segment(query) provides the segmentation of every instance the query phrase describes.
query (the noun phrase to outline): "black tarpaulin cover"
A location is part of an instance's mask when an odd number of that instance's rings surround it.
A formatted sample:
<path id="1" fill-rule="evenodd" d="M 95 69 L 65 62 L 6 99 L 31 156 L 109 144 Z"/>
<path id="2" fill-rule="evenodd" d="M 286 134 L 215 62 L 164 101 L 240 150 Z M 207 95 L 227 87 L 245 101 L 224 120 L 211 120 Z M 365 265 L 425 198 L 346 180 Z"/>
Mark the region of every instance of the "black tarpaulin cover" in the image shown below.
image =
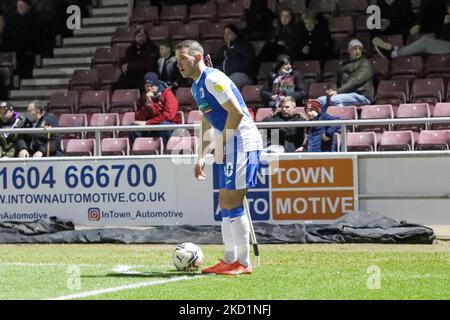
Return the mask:
<path id="1" fill-rule="evenodd" d="M 435 238 L 433 230 L 424 226 L 397 221 L 373 212 L 360 211 L 355 213 L 349 213 L 329 224 L 294 223 L 286 225 L 280 225 L 258 222 L 254 223 L 257 239 L 259 243 L 366 243 L 431 244 Z M 38 220 L 31 222 L 6 222 L 0 223 L 0 243 L 110 243 L 133 244 L 155 243 L 166 244 L 176 244 L 182 242 L 193 242 L 199 244 L 221 244 L 222 240 L 220 226 L 192 226 L 188 225 L 170 226 L 157 226 L 139 230 L 126 228 L 101 228 L 81 230 L 75 230 L 73 223 L 53 217 L 48 221 Z"/>

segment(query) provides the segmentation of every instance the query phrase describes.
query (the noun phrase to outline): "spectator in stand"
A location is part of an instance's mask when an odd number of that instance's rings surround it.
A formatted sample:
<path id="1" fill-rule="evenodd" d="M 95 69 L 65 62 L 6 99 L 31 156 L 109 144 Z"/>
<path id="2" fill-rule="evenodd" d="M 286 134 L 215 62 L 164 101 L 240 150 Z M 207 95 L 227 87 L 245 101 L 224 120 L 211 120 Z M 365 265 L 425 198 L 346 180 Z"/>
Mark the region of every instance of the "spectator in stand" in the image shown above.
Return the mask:
<path id="1" fill-rule="evenodd" d="M 159 80 L 157 74 L 150 72 L 145 75 L 145 93 L 141 97 L 135 117 L 135 124 L 141 126 L 149 125 L 180 124 L 180 118 L 178 113 L 179 109 L 179 104 L 174 94 L 167 84 Z M 131 133 L 131 139 L 134 140 L 139 137 L 162 137 L 166 144 L 172 134 L 172 130 L 167 130 L 165 131 L 136 131 Z"/>
<path id="2" fill-rule="evenodd" d="M 182 77 L 177 67 L 176 62 L 175 56 L 172 50 L 172 45 L 170 40 L 162 42 L 159 46 L 159 54 L 160 58 L 158 59 L 157 66 L 158 76 L 160 80 L 164 82 L 174 90 L 180 86 L 186 87 L 191 85 L 191 81 L 188 81 L 183 78 Z"/>
<path id="3" fill-rule="evenodd" d="M 262 49 L 258 59 L 259 62 L 274 61 L 278 55 L 283 53 L 288 55 L 294 57 L 298 50 L 299 42 L 299 29 L 296 23 L 292 9 L 288 8 L 284 8 L 280 10 L 279 18 L 275 20 L 266 43 Z"/>
<path id="4" fill-rule="evenodd" d="M 19 0 L 15 2 L 15 7 L 9 7 L 5 15 L 5 27 L 3 37 L 3 46 L 2 51 L 16 51 L 18 64 L 18 73 L 21 78 L 32 78 L 32 72 L 35 60 L 35 54 L 37 46 L 38 28 L 38 19 L 34 10 L 32 10 L 30 0 Z"/>
<path id="5" fill-rule="evenodd" d="M 226 44 L 220 49 L 213 59 L 214 63 L 218 69 L 225 73 L 235 84 L 239 89 L 246 85 L 251 85 L 253 82 L 250 75 L 250 69 L 255 57 L 255 52 L 253 47 L 250 42 L 246 40 L 239 29 L 234 24 L 229 24 L 224 27 L 224 39 Z"/>
<path id="6" fill-rule="evenodd" d="M 382 26 L 381 30 L 374 30 L 373 35 L 386 34 L 392 35 L 393 34 L 401 34 L 404 38 L 405 42 L 409 34 L 409 30 L 413 27 L 416 18 L 412 8 L 411 0 L 377 0 L 373 2 L 381 9 Z"/>
<path id="7" fill-rule="evenodd" d="M 417 16 L 416 23 L 410 30 L 410 34 L 413 35 L 430 33 L 434 33 L 437 35 L 440 33 L 442 24 L 446 15 L 447 0 L 421 0 L 421 5 Z"/>
<path id="8" fill-rule="evenodd" d="M 340 126 L 318 126 L 316 127 L 309 127 L 306 129 L 304 142 L 301 147 L 296 150 L 299 152 L 333 152 L 337 151 L 336 142 L 334 134 L 340 130 Z M 321 111 L 321 106 L 320 101 L 312 99 L 305 104 L 305 109 L 307 116 L 307 120 L 312 121 L 326 121 L 339 120 L 339 118 Z"/>
<path id="9" fill-rule="evenodd" d="M 275 18 L 275 14 L 268 8 L 267 0 L 243 0 L 243 4 L 245 9 L 245 20 L 247 23 L 247 28 L 246 32 L 248 39 L 253 40 L 266 40 L 267 35 L 270 31 L 272 25 Z"/>
<path id="10" fill-rule="evenodd" d="M 137 28 L 135 35 L 135 42 L 127 48 L 124 60 L 123 59 L 121 67 L 122 73 L 119 83 L 119 87 L 123 89 L 130 89 L 137 88 L 144 92 L 144 83 L 143 79 L 145 74 L 149 72 L 157 72 L 157 62 L 159 54 L 157 46 L 152 42 L 143 28 Z"/>
<path id="11" fill-rule="evenodd" d="M 350 59 L 342 63 L 338 73 L 338 85 L 337 89 L 331 89 L 327 91 L 327 95 L 318 98 L 322 107 L 322 110 L 325 111 L 329 105 L 339 106 L 354 105 L 370 105 L 374 98 L 373 77 L 373 70 L 371 62 L 363 56 L 363 45 L 358 39 L 354 39 L 349 42 L 348 49 Z"/>
<path id="12" fill-rule="evenodd" d="M 306 11 L 302 17 L 302 22 L 300 25 L 298 58 L 301 60 L 317 60 L 324 61 L 327 59 L 334 58 L 336 55 L 334 51 L 334 46 L 326 20 L 322 16 L 310 11 Z"/>
<path id="13" fill-rule="evenodd" d="M 380 56 L 389 60 L 399 57 L 423 54 L 450 54 L 450 0 L 447 0 L 446 6 L 445 15 L 442 19 L 439 30 L 437 39 L 426 35 L 413 42 L 408 45 L 401 47 L 395 46 L 388 42 L 384 41 L 378 37 L 373 38 L 372 42 L 376 51 L 377 51 Z"/>
<path id="14" fill-rule="evenodd" d="M 16 150 L 17 148 L 19 158 L 32 157 L 62 156 L 60 142 L 60 136 L 55 133 L 41 133 L 39 134 L 20 134 L 16 142 Z M 38 101 L 32 101 L 27 108 L 26 119 L 23 128 L 45 128 L 58 127 L 58 122 L 55 116 L 46 112 L 46 106 Z"/>
<path id="15" fill-rule="evenodd" d="M 271 145 L 272 135 L 273 130 L 278 130 L 279 138 L 279 145 L 283 147 L 285 152 L 295 152 L 302 144 L 304 140 L 304 127 L 291 127 L 287 128 L 281 127 L 276 129 L 268 129 L 267 140 L 268 146 Z M 264 119 L 263 122 L 267 122 L 302 121 L 306 120 L 303 116 L 295 112 L 296 104 L 295 100 L 291 96 L 287 96 L 282 99 L 280 104 L 280 108 L 275 111 L 273 115 Z"/>
<path id="16" fill-rule="evenodd" d="M 266 107 L 275 108 L 279 107 L 282 99 L 287 96 L 293 97 L 297 105 L 303 105 L 305 97 L 307 96 L 305 83 L 302 74 L 297 70 L 293 69 L 291 60 L 288 55 L 283 54 L 278 56 L 275 68 L 269 75 L 266 87 L 261 91 L 260 95 L 263 102 Z"/>
<path id="17" fill-rule="evenodd" d="M 0 128 L 4 129 L 8 129 L 21 128 L 24 124 L 25 120 L 20 114 L 19 112 L 15 112 L 13 107 L 10 103 L 6 102 L 2 102 L 0 105 Z M 18 135 L 14 133 L 5 133 L 0 136 L 0 158 L 10 158 L 15 157 L 16 153 L 16 142 Z"/>

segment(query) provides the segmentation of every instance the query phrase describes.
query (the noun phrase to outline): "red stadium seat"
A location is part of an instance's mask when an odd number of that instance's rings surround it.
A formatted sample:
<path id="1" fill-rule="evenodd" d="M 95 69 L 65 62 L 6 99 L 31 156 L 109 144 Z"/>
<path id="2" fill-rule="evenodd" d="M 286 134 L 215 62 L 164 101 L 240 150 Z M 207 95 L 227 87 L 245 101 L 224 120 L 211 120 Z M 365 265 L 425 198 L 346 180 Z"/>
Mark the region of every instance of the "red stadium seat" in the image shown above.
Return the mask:
<path id="1" fill-rule="evenodd" d="M 139 89 L 118 89 L 120 90 L 115 90 L 113 94 L 111 99 L 110 108 L 109 112 L 114 113 L 119 113 L 133 112 L 137 110 L 137 103 L 140 97 Z"/>
<path id="2" fill-rule="evenodd" d="M 158 7 L 154 6 L 148 6 L 144 7 L 136 7 L 134 10 L 130 19 L 130 23 L 131 25 L 138 24 L 153 23 L 157 23 L 158 21 L 159 14 L 158 13 Z"/>
<path id="3" fill-rule="evenodd" d="M 225 44 L 223 38 L 221 39 L 214 39 L 204 40 L 202 43 L 205 54 L 210 54 L 212 58 L 213 57 L 214 57 Z"/>
<path id="4" fill-rule="evenodd" d="M 193 4 L 190 8 L 189 20 L 191 21 L 198 20 L 215 20 L 217 15 L 217 8 L 216 3 L 212 2 L 206 2 L 208 3 L 200 4 Z"/>
<path id="5" fill-rule="evenodd" d="M 398 109 L 397 114 L 397 118 L 430 118 L 430 109 L 428 103 L 420 103 L 414 104 L 401 104 Z M 424 129 L 426 129 L 426 124 L 399 124 L 395 126 L 395 130 L 400 130 L 398 131 L 407 130 L 411 130 L 415 132 L 419 132 Z"/>
<path id="6" fill-rule="evenodd" d="M 323 72 L 322 76 L 323 82 L 334 82 L 336 83 L 338 79 L 338 73 L 340 68 L 341 62 L 341 60 L 337 59 L 329 59 L 331 60 L 326 60 L 324 64 Z"/>
<path id="7" fill-rule="evenodd" d="M 404 57 L 399 57 L 392 60 L 391 65 L 391 78 L 395 80 L 396 79 L 414 79 L 422 76 L 423 70 L 423 64 L 421 56 L 406 56 Z"/>
<path id="8" fill-rule="evenodd" d="M 244 100 L 249 107 L 254 107 L 259 108 L 257 107 L 262 107 L 263 105 L 260 94 L 263 87 L 262 85 L 247 85 L 242 88 L 242 95 L 244 99 Z"/>
<path id="9" fill-rule="evenodd" d="M 93 114 L 92 114 L 89 120 L 89 125 L 97 127 L 102 126 L 119 126 L 119 115 L 116 113 L 95 113 Z M 102 132 L 101 135 L 103 137 L 116 137 L 117 133 L 115 131 L 113 132 Z M 93 133 L 89 133 L 88 136 L 90 137 L 94 137 Z"/>
<path id="10" fill-rule="evenodd" d="M 241 19 L 244 15 L 244 7 L 242 2 L 241 1 L 237 1 L 235 2 L 228 2 L 218 3 L 218 14 L 217 16 L 219 20 L 228 19 L 232 18 Z"/>
<path id="11" fill-rule="evenodd" d="M 122 117 L 120 122 L 122 126 L 129 126 L 134 124 L 135 120 L 135 112 L 125 112 Z M 119 117 L 120 119 L 120 116 Z"/>
<path id="12" fill-rule="evenodd" d="M 209 22 L 199 23 L 200 37 L 201 40 L 212 39 L 219 39 L 223 40 L 224 28 L 228 23 L 226 22 L 219 22 L 215 23 Z"/>
<path id="13" fill-rule="evenodd" d="M 336 0 L 315 0 L 310 2 L 309 8 L 313 10 L 315 12 L 319 13 L 334 14 L 336 11 Z"/>
<path id="14" fill-rule="evenodd" d="M 99 85 L 99 77 L 97 69 L 76 69 L 73 74 L 69 83 L 69 90 L 94 90 L 98 89 Z"/>
<path id="15" fill-rule="evenodd" d="M 136 27 L 118 27 L 115 31 L 112 37 L 111 41 L 112 45 L 119 44 L 130 44 L 134 42 L 135 40 L 135 36 L 137 29 Z"/>
<path id="16" fill-rule="evenodd" d="M 384 131 L 381 137 L 381 142 L 379 147 L 379 151 L 414 151 L 414 140 L 412 131 Z"/>
<path id="17" fill-rule="evenodd" d="M 306 8 L 306 4 L 305 0 L 281 0 L 279 4 L 283 7 L 287 7 L 292 9 L 294 13 L 300 13 L 304 12 Z"/>
<path id="18" fill-rule="evenodd" d="M 425 68 L 425 74 L 427 78 L 434 78 L 441 77 L 446 79 L 450 79 L 450 54 L 445 55 L 429 55 L 426 61 Z"/>
<path id="19" fill-rule="evenodd" d="M 326 112 L 331 115 L 334 116 L 338 117 L 342 120 L 353 120 L 357 119 L 357 110 L 356 106 L 329 106 Z"/>
<path id="20" fill-rule="evenodd" d="M 193 110 L 189 112 L 187 120 L 187 124 L 189 124 L 200 123 L 201 121 L 202 120 L 200 111 L 196 110 Z"/>
<path id="21" fill-rule="evenodd" d="M 422 130 L 419 135 L 415 150 L 449 150 L 450 142 L 450 130 Z"/>
<path id="22" fill-rule="evenodd" d="M 71 139 L 66 142 L 64 149 L 64 151 L 65 155 L 70 156 L 93 156 L 95 153 L 96 146 L 95 139 Z"/>
<path id="23" fill-rule="evenodd" d="M 409 97 L 409 84 L 407 80 L 382 80 L 379 84 L 377 90 L 375 98 L 376 104 L 391 104 L 397 106 L 408 101 Z"/>
<path id="24" fill-rule="evenodd" d="M 374 119 L 394 119 L 394 113 L 392 105 L 365 105 L 367 106 L 362 106 L 360 118 L 361 120 Z M 358 130 L 363 132 L 372 131 L 378 133 L 389 130 L 391 125 L 373 125 L 369 126 L 363 125 L 365 126 L 359 126 Z"/>
<path id="25" fill-rule="evenodd" d="M 93 70 L 97 70 L 100 83 L 100 89 L 103 90 L 108 90 L 110 91 L 119 80 L 121 75 L 121 71 L 119 67 L 108 65 L 99 65 Z"/>
<path id="26" fill-rule="evenodd" d="M 379 35 L 380 38 L 385 41 L 390 43 L 394 46 L 403 47 L 404 44 L 403 37 L 401 34 L 396 34 L 392 35 Z"/>
<path id="27" fill-rule="evenodd" d="M 140 137 L 142 138 L 137 138 L 134 142 L 130 154 L 135 155 L 154 155 L 163 154 L 163 141 L 161 137 Z"/>
<path id="28" fill-rule="evenodd" d="M 432 117 L 450 117 L 450 107 L 450 103 L 437 103 L 433 111 Z M 433 130 L 437 130 L 450 129 L 450 118 L 449 119 L 449 123 L 446 123 L 432 124 L 432 128 Z"/>
<path id="29" fill-rule="evenodd" d="M 270 108 L 260 108 L 258 109 L 257 109 L 255 117 L 255 122 L 260 122 L 269 117 L 273 114 L 274 109 Z"/>
<path id="30" fill-rule="evenodd" d="M 176 93 L 176 97 L 179 103 L 179 106 L 180 110 L 184 111 L 188 111 L 192 110 L 196 108 L 196 102 L 193 96 L 192 95 L 191 88 L 185 87 L 181 87 L 177 89 Z"/>
<path id="31" fill-rule="evenodd" d="M 262 62 L 260 66 L 258 72 L 257 78 L 258 84 L 262 84 L 266 83 L 270 72 L 273 70 L 274 66 L 274 62 Z"/>
<path id="32" fill-rule="evenodd" d="M 380 83 L 378 82 L 382 80 L 387 80 L 389 77 L 389 68 L 390 66 L 387 60 L 381 57 L 377 56 L 370 58 L 370 60 L 372 64 L 374 75 L 374 79 L 376 83 Z"/>
<path id="33" fill-rule="evenodd" d="M 100 90 L 98 91 L 84 91 L 81 96 L 78 109 L 78 113 L 85 113 L 89 114 L 98 113 L 103 113 L 107 110 L 109 110 L 109 91 L 105 90 Z"/>
<path id="34" fill-rule="evenodd" d="M 127 138 L 104 138 L 101 142 L 101 149 L 102 155 L 120 155 L 124 156 L 130 154 L 130 148 L 129 139 Z"/>
<path id="35" fill-rule="evenodd" d="M 190 39 L 194 39 L 194 40 L 199 38 L 199 27 L 198 23 L 195 23 L 191 22 L 190 24 L 174 24 L 170 25 L 170 29 L 171 39 L 174 40 L 180 41 L 181 40 Z"/>
<path id="36" fill-rule="evenodd" d="M 364 151 L 377 151 L 377 140 L 375 132 L 348 132 L 347 135 L 347 151 L 353 152 Z"/>
<path id="37" fill-rule="evenodd" d="M 83 127 L 87 126 L 87 118 L 86 114 L 62 114 L 59 116 L 58 125 L 61 127 Z M 80 138 L 84 137 L 84 134 L 79 132 L 73 132 L 69 133 L 64 133 L 60 136 L 63 138 Z"/>
<path id="38" fill-rule="evenodd" d="M 119 47 L 115 46 L 110 48 L 105 48 L 101 47 L 96 49 L 92 62 L 93 65 L 114 65 L 118 66 L 120 62 L 120 56 Z"/>
<path id="39" fill-rule="evenodd" d="M 353 21 L 352 17 L 348 16 L 340 16 L 336 17 L 331 17 L 328 19 L 329 23 L 329 29 L 331 33 L 336 34 L 346 34 L 350 36 L 353 35 L 354 31 Z"/>
<path id="40" fill-rule="evenodd" d="M 47 111 L 54 114 L 70 113 L 74 113 L 78 108 L 78 97 L 77 92 L 73 91 L 67 92 L 56 92 L 51 95 Z"/>
<path id="41" fill-rule="evenodd" d="M 332 82 L 327 82 L 325 83 L 311 83 L 308 89 L 308 95 L 310 99 L 315 99 L 321 96 L 322 96 L 326 95 L 326 91 L 333 88 L 336 84 Z"/>
<path id="42" fill-rule="evenodd" d="M 300 71 L 304 78 L 306 83 L 310 83 L 319 81 L 321 77 L 321 69 L 320 62 L 317 60 L 310 60 L 308 61 L 296 61 L 293 63 L 293 67 Z"/>
<path id="43" fill-rule="evenodd" d="M 166 146 L 165 153 L 168 154 L 196 154 L 197 152 L 198 145 L 197 141 L 197 137 L 191 136 L 171 136 L 168 141 Z"/>
<path id="44" fill-rule="evenodd" d="M 358 15 L 364 13 L 365 13 L 366 9 L 368 6 L 368 1 L 366 0 L 338 0 L 336 6 L 338 15 Z"/>
<path id="45" fill-rule="evenodd" d="M 166 40 L 170 38 L 170 29 L 168 25 L 161 25 L 157 26 L 151 25 L 145 25 L 145 28 L 148 34 L 150 39 L 153 41 L 159 41 Z"/>
<path id="46" fill-rule="evenodd" d="M 185 5 L 166 5 L 168 6 L 163 6 L 162 9 L 160 17 L 160 21 L 163 22 L 172 21 L 183 22 L 187 21 L 187 6 Z"/>
<path id="47" fill-rule="evenodd" d="M 410 101 L 416 103 L 426 103 L 434 105 L 437 103 L 442 102 L 445 95 L 444 92 L 445 89 L 443 80 L 440 78 L 436 78 L 432 79 L 428 78 L 426 79 L 415 79 L 412 89 L 411 97 Z"/>

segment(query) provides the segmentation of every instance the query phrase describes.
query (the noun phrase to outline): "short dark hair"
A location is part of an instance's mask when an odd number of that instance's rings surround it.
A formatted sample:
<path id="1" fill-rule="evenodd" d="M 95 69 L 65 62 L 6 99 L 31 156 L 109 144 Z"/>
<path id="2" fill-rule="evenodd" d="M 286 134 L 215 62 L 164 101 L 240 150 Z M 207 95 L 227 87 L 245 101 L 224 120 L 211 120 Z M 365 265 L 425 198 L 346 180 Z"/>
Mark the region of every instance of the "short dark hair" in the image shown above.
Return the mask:
<path id="1" fill-rule="evenodd" d="M 171 41 L 166 39 L 166 40 L 161 41 L 159 44 L 159 46 L 164 46 L 171 49 L 172 51 L 173 46 Z"/>
<path id="2" fill-rule="evenodd" d="M 176 45 L 176 49 L 178 50 L 180 49 L 187 48 L 189 51 L 189 55 L 194 56 L 195 56 L 195 54 L 199 53 L 202 55 L 204 55 L 204 50 L 200 43 L 194 40 L 184 40 Z"/>
<path id="3" fill-rule="evenodd" d="M 30 103 L 31 104 L 33 104 L 36 110 L 37 110 L 42 113 L 46 112 L 47 110 L 47 105 L 38 100 L 35 100 Z"/>

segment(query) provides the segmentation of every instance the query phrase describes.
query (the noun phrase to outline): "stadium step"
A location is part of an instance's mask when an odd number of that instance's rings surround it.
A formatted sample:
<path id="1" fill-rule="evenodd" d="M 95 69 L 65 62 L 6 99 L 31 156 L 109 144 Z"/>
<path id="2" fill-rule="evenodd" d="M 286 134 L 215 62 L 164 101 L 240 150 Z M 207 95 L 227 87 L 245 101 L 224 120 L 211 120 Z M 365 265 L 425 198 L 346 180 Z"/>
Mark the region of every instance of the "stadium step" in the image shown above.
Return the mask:
<path id="1" fill-rule="evenodd" d="M 116 28 L 115 26 L 110 27 L 104 26 L 106 27 L 87 27 L 77 30 L 74 31 L 74 36 L 77 37 L 90 37 L 99 35 L 100 36 L 111 35 L 115 32 Z"/>
<path id="2" fill-rule="evenodd" d="M 93 8 L 92 11 L 92 16 L 98 17 L 105 16 L 109 17 L 114 16 L 119 16 L 123 17 L 128 15 L 128 6 L 124 7 L 123 6 L 117 7 L 113 7 L 107 6 L 109 7 Z"/>
<path id="3" fill-rule="evenodd" d="M 95 52 L 95 51 L 98 47 L 93 46 L 91 47 L 82 47 L 62 48 L 55 48 L 53 53 L 55 58 L 77 57 L 79 57 L 93 56 Z"/>
<path id="4" fill-rule="evenodd" d="M 125 25 L 128 21 L 128 16 L 122 16 L 120 17 L 94 17 L 86 18 L 82 19 L 82 25 L 83 27 L 94 26 L 118 26 Z"/>
<path id="5" fill-rule="evenodd" d="M 124 6 L 128 6 L 129 4 L 129 0 L 100 0 L 101 7 L 111 7 Z"/>
<path id="6" fill-rule="evenodd" d="M 73 73 L 76 69 L 91 69 L 88 67 L 83 67 L 79 68 L 75 67 L 76 68 L 45 68 L 39 69 L 37 68 L 33 69 L 33 77 L 36 78 L 71 78 L 71 77 Z"/>
<path id="7" fill-rule="evenodd" d="M 70 47 L 75 47 L 96 46 L 109 46 L 111 43 L 111 36 L 98 36 L 96 37 L 84 37 L 68 38 L 64 38 L 63 41 L 63 47 L 67 48 Z"/>
<path id="8" fill-rule="evenodd" d="M 29 103 L 31 101 L 29 100 L 37 99 L 41 100 L 45 99 L 48 100 L 53 93 L 58 92 L 65 92 L 69 91 L 66 89 L 44 90 L 39 89 L 35 90 L 32 90 L 29 89 L 25 90 L 11 90 L 9 94 L 9 98 L 12 100 L 28 100 Z"/>
<path id="9" fill-rule="evenodd" d="M 90 67 L 92 58 L 90 57 L 70 57 L 68 58 L 43 58 L 42 63 L 43 67 L 55 67 L 59 66 L 64 67 L 64 66 L 69 67 L 79 67 L 77 66 L 86 67 Z"/>
<path id="10" fill-rule="evenodd" d="M 45 89 L 65 89 L 67 88 L 69 84 L 70 78 L 43 78 L 39 79 L 27 79 L 21 80 L 21 86 L 20 86 L 22 90 L 32 89 L 36 89 L 40 88 Z"/>

